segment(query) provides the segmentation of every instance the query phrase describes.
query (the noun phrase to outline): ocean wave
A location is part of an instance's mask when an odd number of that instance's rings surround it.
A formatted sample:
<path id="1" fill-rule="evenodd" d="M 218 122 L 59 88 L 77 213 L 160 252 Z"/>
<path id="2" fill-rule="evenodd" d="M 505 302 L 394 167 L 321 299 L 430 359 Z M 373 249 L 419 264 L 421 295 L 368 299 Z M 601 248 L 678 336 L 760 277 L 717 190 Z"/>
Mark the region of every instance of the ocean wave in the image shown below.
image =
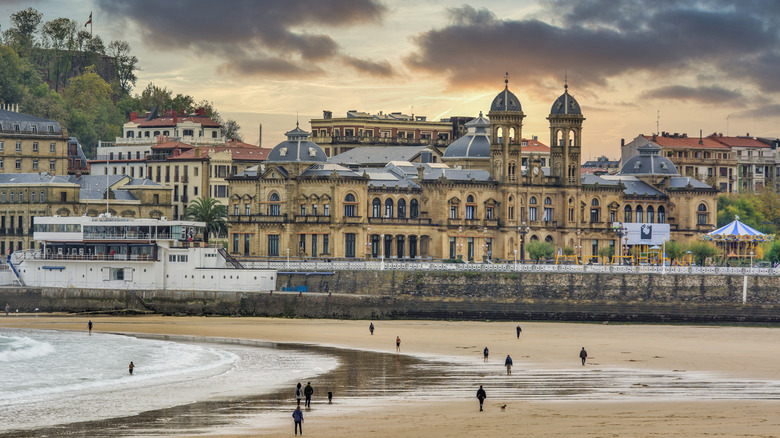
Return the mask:
<path id="1" fill-rule="evenodd" d="M 0 336 L 0 362 L 13 362 L 32 359 L 49 355 L 56 351 L 54 346 L 47 342 L 40 341 L 27 337 L 16 337 Z"/>

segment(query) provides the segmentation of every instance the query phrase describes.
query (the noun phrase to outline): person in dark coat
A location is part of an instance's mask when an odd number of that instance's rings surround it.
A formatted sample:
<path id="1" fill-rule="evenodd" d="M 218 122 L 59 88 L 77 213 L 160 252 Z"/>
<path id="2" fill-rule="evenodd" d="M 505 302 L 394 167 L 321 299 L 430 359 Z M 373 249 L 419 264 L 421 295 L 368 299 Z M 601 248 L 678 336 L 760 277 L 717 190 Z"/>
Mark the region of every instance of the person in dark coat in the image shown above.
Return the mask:
<path id="1" fill-rule="evenodd" d="M 505 362 L 505 364 L 507 371 L 507 375 L 511 375 L 511 370 L 513 363 L 512 359 L 511 359 L 510 355 L 507 355 Z"/>
<path id="2" fill-rule="evenodd" d="M 297 405 L 300 406 L 301 399 L 303 398 L 303 390 L 300 381 L 297 385 L 295 392 L 295 397 L 297 401 Z"/>
<path id="3" fill-rule="evenodd" d="M 307 384 L 305 388 L 304 387 L 305 405 L 306 407 L 310 407 L 311 402 L 311 398 L 314 392 L 310 382 L 307 382 Z"/>
<path id="4" fill-rule="evenodd" d="M 369 330 L 370 330 L 370 334 L 373 335 L 374 331 L 374 327 L 373 323 L 370 323 Z"/>
<path id="5" fill-rule="evenodd" d="M 584 366 L 586 362 L 588 355 L 584 347 L 583 346 L 579 354 L 580 359 L 581 357 L 582 365 Z"/>
<path id="6" fill-rule="evenodd" d="M 516 330 L 517 338 L 518 340 L 520 335 L 522 331 L 522 330 L 520 326 L 521 325 L 517 325 Z"/>
<path id="7" fill-rule="evenodd" d="M 299 404 L 294 411 L 292 415 L 294 422 L 295 434 L 297 437 L 298 433 L 299 428 L 302 436 L 302 424 L 304 420 L 302 409 L 301 411 Z"/>
<path id="8" fill-rule="evenodd" d="M 476 397 L 478 398 L 480 407 L 479 411 L 483 411 L 483 403 L 486 397 L 486 393 L 481 384 L 478 390 L 477 389 Z"/>
<path id="9" fill-rule="evenodd" d="M 484 362 L 488 362 L 489 352 L 488 348 L 486 345 L 483 352 Z"/>

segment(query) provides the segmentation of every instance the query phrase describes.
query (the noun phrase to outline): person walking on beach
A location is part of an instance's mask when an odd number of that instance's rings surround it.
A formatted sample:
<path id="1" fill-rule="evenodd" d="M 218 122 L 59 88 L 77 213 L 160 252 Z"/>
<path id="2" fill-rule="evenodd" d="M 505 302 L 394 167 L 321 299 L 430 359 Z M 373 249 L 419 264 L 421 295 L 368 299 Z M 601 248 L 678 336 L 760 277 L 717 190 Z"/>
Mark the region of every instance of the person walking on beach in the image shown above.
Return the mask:
<path id="1" fill-rule="evenodd" d="M 510 355 L 507 355 L 505 362 L 505 364 L 507 371 L 507 375 L 511 375 L 511 370 L 513 363 L 512 359 L 511 359 Z"/>
<path id="2" fill-rule="evenodd" d="M 586 360 L 588 356 L 588 355 L 584 347 L 583 346 L 579 354 L 580 359 L 581 357 L 582 366 L 585 366 Z"/>
<path id="3" fill-rule="evenodd" d="M 517 335 L 517 339 L 519 339 L 520 333 L 521 335 L 522 330 L 520 326 L 521 325 L 517 325 L 516 330 Z"/>
<path id="4" fill-rule="evenodd" d="M 374 331 L 374 327 L 373 323 L 370 323 L 369 330 L 371 335 L 373 335 Z"/>
<path id="5" fill-rule="evenodd" d="M 484 349 L 483 354 L 484 362 L 488 362 L 489 352 L 489 350 L 487 346 Z"/>
<path id="6" fill-rule="evenodd" d="M 401 341 L 399 336 L 397 336 L 396 341 L 396 351 L 399 352 L 400 352 L 400 347 Z"/>
<path id="7" fill-rule="evenodd" d="M 301 436 L 302 434 L 302 424 L 304 420 L 303 416 L 303 412 L 301 410 L 299 404 L 294 411 L 292 415 L 294 422 L 295 434 L 297 437 L 299 428 L 300 430 Z"/>
<path id="8" fill-rule="evenodd" d="M 476 397 L 479 401 L 480 409 L 478 410 L 483 411 L 483 403 L 486 397 L 486 393 L 481 384 L 478 390 L 477 389 Z"/>
<path id="9" fill-rule="evenodd" d="M 313 394 L 313 387 L 311 386 L 311 382 L 307 382 L 307 384 L 305 388 L 304 387 L 305 405 L 308 408 L 310 408 L 311 400 L 311 398 Z"/>
<path id="10" fill-rule="evenodd" d="M 6 302 L 5 309 L 5 313 L 7 317 L 9 314 L 10 309 L 10 305 L 7 303 Z"/>
<path id="11" fill-rule="evenodd" d="M 303 392 L 301 383 L 299 382 L 297 385 L 295 393 L 295 397 L 297 401 L 297 405 L 300 406 L 301 399 L 303 398 Z"/>
<path id="12" fill-rule="evenodd" d="M 90 319 L 88 322 L 88 327 L 89 335 L 91 335 L 93 326 L 93 323 Z"/>
<path id="13" fill-rule="evenodd" d="M 132 375 L 133 375 L 134 367 L 135 367 L 133 362 L 131 361 L 129 365 L 129 374 Z"/>

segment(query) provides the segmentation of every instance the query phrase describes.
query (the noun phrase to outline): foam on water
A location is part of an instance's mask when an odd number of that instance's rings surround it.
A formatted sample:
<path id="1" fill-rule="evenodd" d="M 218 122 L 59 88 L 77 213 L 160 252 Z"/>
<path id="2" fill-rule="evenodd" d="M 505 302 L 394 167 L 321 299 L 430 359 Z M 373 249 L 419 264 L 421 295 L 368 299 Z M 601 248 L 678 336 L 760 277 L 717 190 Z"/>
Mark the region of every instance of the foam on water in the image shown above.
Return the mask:
<path id="1" fill-rule="evenodd" d="M 58 424 L 118 417 L 210 399 L 265 393 L 304 377 L 316 375 L 336 367 L 338 362 L 334 357 L 303 352 L 279 351 L 273 349 L 230 345 L 210 345 L 143 339 L 126 336 L 52 331 L 2 330 L 0 334 L 0 357 L 5 357 L 0 370 L 0 430 L 26 429 Z M 129 375 L 128 366 L 131 360 L 136 366 L 134 375 Z"/>

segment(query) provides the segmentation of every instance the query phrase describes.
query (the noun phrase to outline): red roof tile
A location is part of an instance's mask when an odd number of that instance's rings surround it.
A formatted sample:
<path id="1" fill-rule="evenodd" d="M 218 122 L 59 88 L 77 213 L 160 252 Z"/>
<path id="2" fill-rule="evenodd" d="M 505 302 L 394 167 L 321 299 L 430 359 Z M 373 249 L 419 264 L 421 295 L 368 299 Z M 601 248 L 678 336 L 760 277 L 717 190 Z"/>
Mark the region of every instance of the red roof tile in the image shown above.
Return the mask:
<path id="1" fill-rule="evenodd" d="M 709 137 L 718 142 L 730 147 L 743 147 L 764 148 L 768 148 L 771 146 L 758 140 L 751 137 L 740 137 L 718 136 L 713 135 Z"/>
<path id="2" fill-rule="evenodd" d="M 717 149 L 730 149 L 725 145 L 714 140 L 710 137 L 705 137 L 701 139 L 701 145 L 699 137 L 682 137 L 654 136 L 644 135 L 643 137 L 654 142 L 660 146 L 668 148 L 694 148 Z"/>
<path id="3" fill-rule="evenodd" d="M 248 161 L 265 161 L 271 149 L 264 149 L 254 145 L 244 143 L 236 142 L 237 146 L 227 146 L 205 147 L 200 147 L 200 156 L 196 156 L 196 150 L 194 149 L 184 152 L 178 156 L 168 158 L 171 160 L 205 160 L 209 158 L 211 152 L 217 153 L 222 152 L 227 150 L 231 151 L 233 160 Z"/>
<path id="4" fill-rule="evenodd" d="M 550 153 L 550 147 L 542 143 L 537 140 L 529 139 L 523 139 L 522 142 L 526 142 L 528 146 L 522 146 L 522 151 L 529 152 L 541 152 Z"/>

